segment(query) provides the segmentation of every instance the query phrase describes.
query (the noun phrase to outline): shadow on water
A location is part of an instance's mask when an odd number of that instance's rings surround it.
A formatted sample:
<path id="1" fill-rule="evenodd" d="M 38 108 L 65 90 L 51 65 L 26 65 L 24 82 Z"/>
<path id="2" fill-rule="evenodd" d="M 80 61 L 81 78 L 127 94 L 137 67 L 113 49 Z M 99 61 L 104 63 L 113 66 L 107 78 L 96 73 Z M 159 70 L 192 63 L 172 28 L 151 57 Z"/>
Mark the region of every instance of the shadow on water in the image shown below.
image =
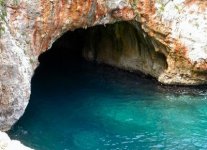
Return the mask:
<path id="1" fill-rule="evenodd" d="M 206 86 L 194 87 L 162 86 L 153 79 L 147 79 L 128 72 L 123 71 L 104 65 L 87 62 L 81 58 L 81 52 L 84 42 L 84 37 L 87 37 L 84 30 L 78 30 L 74 32 L 69 32 L 58 40 L 51 49 L 39 57 L 40 65 L 35 72 L 32 82 L 32 92 L 29 104 L 24 115 L 12 129 L 8 132 L 12 138 L 21 140 L 25 144 L 38 150 L 101 149 L 192 149 L 207 148 L 207 132 L 206 128 L 207 124 L 207 97 Z"/>

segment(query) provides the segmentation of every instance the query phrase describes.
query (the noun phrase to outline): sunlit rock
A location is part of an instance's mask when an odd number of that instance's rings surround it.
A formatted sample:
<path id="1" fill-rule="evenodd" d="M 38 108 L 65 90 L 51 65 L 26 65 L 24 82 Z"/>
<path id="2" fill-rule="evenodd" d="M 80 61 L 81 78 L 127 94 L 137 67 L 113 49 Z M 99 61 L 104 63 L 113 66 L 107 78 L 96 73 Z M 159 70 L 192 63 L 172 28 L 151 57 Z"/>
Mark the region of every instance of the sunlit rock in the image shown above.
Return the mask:
<path id="1" fill-rule="evenodd" d="M 18 141 L 16 140 L 11 140 L 8 135 L 4 132 L 0 132 L 0 150 L 33 150 L 30 148 L 25 146 Z"/>

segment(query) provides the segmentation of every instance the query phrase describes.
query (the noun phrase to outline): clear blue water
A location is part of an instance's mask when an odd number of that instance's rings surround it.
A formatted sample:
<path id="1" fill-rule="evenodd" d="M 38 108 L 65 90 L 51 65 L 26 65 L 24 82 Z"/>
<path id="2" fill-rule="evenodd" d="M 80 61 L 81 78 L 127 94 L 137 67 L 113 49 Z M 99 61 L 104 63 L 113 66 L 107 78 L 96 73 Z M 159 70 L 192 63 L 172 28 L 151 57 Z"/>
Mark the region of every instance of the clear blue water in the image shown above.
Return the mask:
<path id="1" fill-rule="evenodd" d="M 194 88 L 171 87 L 161 86 L 153 80 L 142 78 L 132 74 L 108 67 L 84 62 L 85 61 L 73 62 L 68 66 L 60 67 L 58 63 L 53 62 L 49 68 L 47 65 L 41 65 L 37 70 L 32 82 L 32 93 L 29 105 L 25 114 L 13 128 L 9 133 L 12 138 L 20 140 L 26 145 L 39 150 L 96 150 L 112 149 L 117 150 L 130 149 L 128 150 L 149 149 L 207 149 L 207 96 L 206 87 Z"/>

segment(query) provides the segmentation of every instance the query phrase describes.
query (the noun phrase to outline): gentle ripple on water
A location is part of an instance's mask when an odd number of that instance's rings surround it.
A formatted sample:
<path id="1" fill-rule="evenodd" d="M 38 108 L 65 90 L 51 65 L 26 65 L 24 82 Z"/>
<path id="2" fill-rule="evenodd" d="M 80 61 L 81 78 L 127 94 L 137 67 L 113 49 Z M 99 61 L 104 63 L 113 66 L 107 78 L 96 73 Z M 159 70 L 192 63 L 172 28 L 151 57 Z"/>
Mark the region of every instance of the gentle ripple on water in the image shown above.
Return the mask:
<path id="1" fill-rule="evenodd" d="M 137 77 L 136 75 L 112 69 L 108 67 L 98 66 L 88 63 L 84 63 L 69 69 L 71 70 L 67 72 L 58 69 L 48 70 L 43 67 L 39 69 L 33 79 L 31 100 L 25 114 L 9 133 L 14 138 L 21 140 L 23 143 L 39 150 L 56 150 L 107 149 L 121 150 L 128 149 L 207 149 L 207 96 L 206 87 L 194 88 L 161 86 L 152 80 Z"/>

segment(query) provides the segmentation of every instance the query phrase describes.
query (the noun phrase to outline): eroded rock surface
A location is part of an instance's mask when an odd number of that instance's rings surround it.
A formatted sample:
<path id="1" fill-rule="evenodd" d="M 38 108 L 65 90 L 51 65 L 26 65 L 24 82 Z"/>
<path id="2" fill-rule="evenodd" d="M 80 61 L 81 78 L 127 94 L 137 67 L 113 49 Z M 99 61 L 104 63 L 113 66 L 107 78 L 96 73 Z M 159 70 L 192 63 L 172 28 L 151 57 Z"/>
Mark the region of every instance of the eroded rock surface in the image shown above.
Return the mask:
<path id="1" fill-rule="evenodd" d="M 111 65 L 122 69 L 134 72 L 138 72 L 140 71 L 146 75 L 150 75 L 158 79 L 160 75 L 164 73 L 167 68 L 167 62 L 165 55 L 159 52 L 157 52 L 153 44 L 154 40 L 149 37 L 143 30 L 140 24 L 136 22 L 120 22 L 110 25 L 105 26 L 107 27 L 100 26 L 94 27 L 87 31 L 88 36 L 83 50 L 83 56 L 88 60 Z M 161 43 L 159 48 L 165 48 Z"/>
<path id="2" fill-rule="evenodd" d="M 121 68 L 131 68 L 134 70 L 138 70 L 156 77 L 161 83 L 168 84 L 193 85 L 207 84 L 207 17 L 207 2 L 202 0 L 106 0 L 81 0 L 77 1 L 67 0 L 36 0 L 32 1 L 24 0 L 5 0 L 5 11 L 7 15 L 4 20 L 1 20 L 1 28 L 5 31 L 1 32 L 0 45 L 0 130 L 7 130 L 21 117 L 28 103 L 30 92 L 30 82 L 35 69 L 38 64 L 38 56 L 43 52 L 50 48 L 54 41 L 67 31 L 79 28 L 86 28 L 91 26 L 111 24 L 120 21 L 127 21 L 135 27 L 127 33 L 119 31 L 114 34 L 115 37 L 123 41 L 124 48 L 123 49 L 124 54 L 118 58 L 115 54 L 111 54 L 109 63 L 109 56 L 101 55 L 113 53 L 111 51 L 105 52 L 104 48 L 100 51 L 98 59 Z M 141 41 L 132 42 L 131 39 L 135 40 L 138 38 L 128 37 L 122 37 L 127 35 L 141 37 Z M 101 41 L 98 45 L 105 45 Z M 140 55 L 139 51 L 146 55 Z M 124 42 L 131 42 L 131 45 Z M 138 53 L 134 48 L 139 49 Z M 1 7 L 1 16 L 3 11 Z"/>

